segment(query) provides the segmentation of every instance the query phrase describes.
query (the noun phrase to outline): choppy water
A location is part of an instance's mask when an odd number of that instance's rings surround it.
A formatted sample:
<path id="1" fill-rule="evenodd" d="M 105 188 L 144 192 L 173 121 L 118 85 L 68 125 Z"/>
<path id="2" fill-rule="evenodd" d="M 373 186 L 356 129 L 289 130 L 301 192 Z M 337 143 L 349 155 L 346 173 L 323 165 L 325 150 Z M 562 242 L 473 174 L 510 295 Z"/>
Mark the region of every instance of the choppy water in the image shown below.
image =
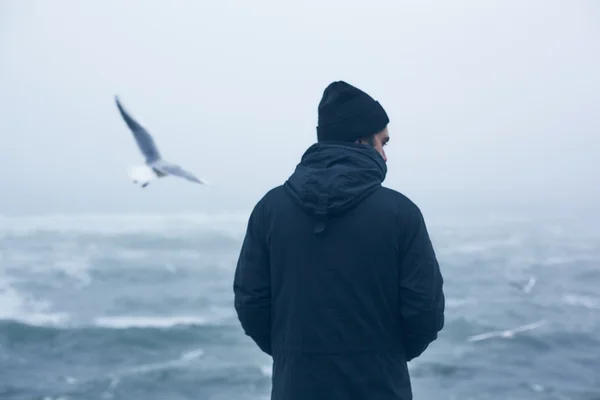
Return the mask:
<path id="1" fill-rule="evenodd" d="M 247 400 L 268 398 L 270 387 L 270 362 L 241 331 L 232 307 L 232 276 L 247 218 L 243 215 L 0 217 L 0 399 L 116 399 L 139 400 L 166 399 Z M 440 338 L 423 357 L 409 364 L 416 399 L 600 399 L 600 229 L 584 219 L 566 218 L 533 219 L 528 217 L 495 216 L 428 220 L 446 281 L 447 325 Z M 481 334 L 521 327 L 520 331 L 493 336 Z"/>

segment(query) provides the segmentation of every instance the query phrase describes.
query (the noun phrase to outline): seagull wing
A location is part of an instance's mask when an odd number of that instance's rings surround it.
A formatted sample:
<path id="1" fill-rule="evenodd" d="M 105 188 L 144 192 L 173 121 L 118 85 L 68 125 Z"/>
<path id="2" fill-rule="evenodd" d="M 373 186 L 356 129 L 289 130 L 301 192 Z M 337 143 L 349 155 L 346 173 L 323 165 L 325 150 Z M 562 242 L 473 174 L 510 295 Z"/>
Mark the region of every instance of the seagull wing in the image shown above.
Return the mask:
<path id="1" fill-rule="evenodd" d="M 470 342 L 475 342 L 484 340 L 495 337 L 501 337 L 503 332 L 504 331 L 490 331 L 492 332 L 488 332 L 476 335 L 469 336 L 467 340 Z"/>
<path id="2" fill-rule="evenodd" d="M 524 290 L 526 293 L 530 293 L 536 283 L 536 278 L 531 276 L 528 282 L 524 288 Z"/>
<path id="3" fill-rule="evenodd" d="M 515 333 L 519 333 L 528 331 L 533 330 L 537 328 L 546 324 L 546 320 L 541 320 L 536 322 L 521 326 L 510 330 L 513 334 Z"/>
<path id="4" fill-rule="evenodd" d="M 200 179 L 191 173 L 181 168 L 180 166 L 168 164 L 156 163 L 158 164 L 152 164 L 152 168 L 153 168 L 165 174 L 176 176 L 198 183 L 208 185 L 208 183 L 204 180 Z"/>
<path id="5" fill-rule="evenodd" d="M 119 101 L 118 97 L 115 97 L 116 103 L 121 115 L 129 128 L 131 130 L 139 148 L 148 163 L 155 161 L 160 159 L 160 154 L 152 137 L 147 130 L 128 114 Z"/>

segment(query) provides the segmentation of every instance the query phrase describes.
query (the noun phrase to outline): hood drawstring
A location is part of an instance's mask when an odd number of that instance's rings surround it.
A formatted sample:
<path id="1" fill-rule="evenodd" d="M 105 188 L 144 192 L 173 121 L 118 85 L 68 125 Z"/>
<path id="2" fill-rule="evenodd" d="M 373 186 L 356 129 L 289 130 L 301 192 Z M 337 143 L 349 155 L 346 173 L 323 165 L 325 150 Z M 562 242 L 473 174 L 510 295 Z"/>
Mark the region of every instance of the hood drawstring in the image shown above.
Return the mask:
<path id="1" fill-rule="evenodd" d="M 328 199 L 329 195 L 327 194 L 319 194 L 318 197 L 316 209 L 315 211 L 315 215 L 317 219 L 317 223 L 313 231 L 314 234 L 320 234 L 324 232 L 326 228 L 327 214 Z"/>
<path id="2" fill-rule="evenodd" d="M 308 227 L 309 231 L 316 235 L 324 235 L 327 229 L 331 227 L 331 217 L 342 215 L 355 207 L 368 196 L 379 188 L 386 175 L 387 170 L 385 162 L 379 153 L 372 147 L 360 144 L 348 143 L 334 143 L 318 143 L 310 147 L 304 154 L 301 161 L 284 185 L 285 191 L 291 200 L 307 214 L 314 225 Z"/>

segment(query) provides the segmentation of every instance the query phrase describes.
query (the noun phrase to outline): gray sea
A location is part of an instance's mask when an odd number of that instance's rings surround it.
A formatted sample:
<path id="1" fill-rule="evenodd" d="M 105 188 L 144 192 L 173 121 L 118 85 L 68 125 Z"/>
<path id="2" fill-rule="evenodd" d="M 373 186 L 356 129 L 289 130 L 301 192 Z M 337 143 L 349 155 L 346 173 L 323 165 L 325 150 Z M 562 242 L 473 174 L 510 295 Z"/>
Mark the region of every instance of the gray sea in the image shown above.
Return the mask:
<path id="1" fill-rule="evenodd" d="M 249 400 L 270 398 L 271 363 L 242 332 L 232 307 L 232 278 L 245 227 L 247 213 L 203 215 L 95 215 L 0 217 L 0 400 L 32 399 L 47 400 L 104 399 L 145 400 L 160 399 Z M 426 218 L 446 281 L 447 310 L 445 330 L 424 355 L 409 365 L 416 400 L 510 399 L 600 399 L 600 229 L 584 217 L 489 214 Z"/>

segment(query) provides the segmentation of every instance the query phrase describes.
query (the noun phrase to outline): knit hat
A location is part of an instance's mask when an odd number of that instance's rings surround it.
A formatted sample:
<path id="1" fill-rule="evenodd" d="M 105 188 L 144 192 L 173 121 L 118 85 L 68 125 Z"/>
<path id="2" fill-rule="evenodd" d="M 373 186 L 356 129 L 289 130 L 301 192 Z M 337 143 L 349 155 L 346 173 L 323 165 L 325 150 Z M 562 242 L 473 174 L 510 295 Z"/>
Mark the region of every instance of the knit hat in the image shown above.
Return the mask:
<path id="1" fill-rule="evenodd" d="M 362 137 L 366 137 L 381 131 L 388 125 L 389 119 L 382 106 L 370 96 L 361 90 L 343 81 L 337 81 L 330 84 L 325 90 L 318 107 L 318 118 L 317 135 L 318 141 L 332 141 L 353 142 Z"/>

